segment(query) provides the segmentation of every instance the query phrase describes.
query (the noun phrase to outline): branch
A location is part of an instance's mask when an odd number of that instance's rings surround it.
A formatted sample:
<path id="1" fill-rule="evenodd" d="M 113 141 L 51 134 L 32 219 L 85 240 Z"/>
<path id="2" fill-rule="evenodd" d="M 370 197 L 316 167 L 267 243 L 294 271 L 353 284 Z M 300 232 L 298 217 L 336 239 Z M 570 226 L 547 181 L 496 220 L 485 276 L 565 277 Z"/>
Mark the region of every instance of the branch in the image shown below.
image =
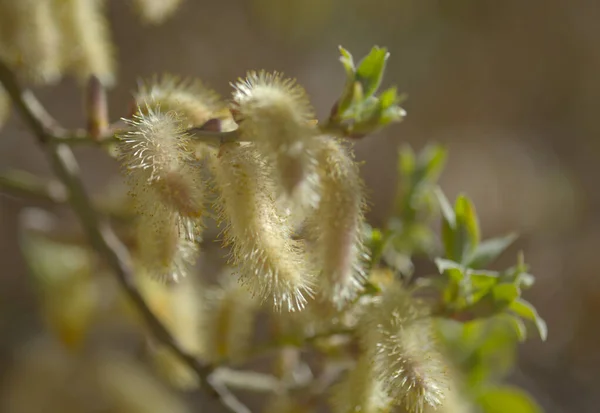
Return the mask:
<path id="1" fill-rule="evenodd" d="M 237 413 L 249 413 L 248 409 L 244 406 L 225 388 L 214 383 L 209 377 L 213 370 L 211 365 L 204 364 L 180 347 L 167 329 L 150 310 L 136 286 L 131 268 L 131 259 L 128 251 L 105 221 L 100 219 L 91 202 L 79 177 L 79 166 L 69 146 L 61 143 L 45 145 L 56 138 L 58 125 L 29 91 L 22 91 L 14 74 L 4 63 L 0 61 L 0 80 L 19 112 L 34 133 L 40 143 L 48 152 L 54 170 L 58 178 L 66 188 L 69 202 L 80 221 L 93 246 L 105 259 L 129 297 L 140 312 L 156 339 L 179 356 L 181 360 L 195 372 L 201 385 L 206 387 L 212 397 L 216 397 L 229 411 Z"/>
<path id="2" fill-rule="evenodd" d="M 24 171 L 16 170 L 10 170 L 0 174 L 0 192 L 9 193 L 13 193 L 17 195 L 31 197 L 39 200 L 48 201 L 53 203 L 60 204 L 67 202 L 67 197 L 66 188 L 59 181 L 45 181 L 40 179 L 34 175 Z"/>

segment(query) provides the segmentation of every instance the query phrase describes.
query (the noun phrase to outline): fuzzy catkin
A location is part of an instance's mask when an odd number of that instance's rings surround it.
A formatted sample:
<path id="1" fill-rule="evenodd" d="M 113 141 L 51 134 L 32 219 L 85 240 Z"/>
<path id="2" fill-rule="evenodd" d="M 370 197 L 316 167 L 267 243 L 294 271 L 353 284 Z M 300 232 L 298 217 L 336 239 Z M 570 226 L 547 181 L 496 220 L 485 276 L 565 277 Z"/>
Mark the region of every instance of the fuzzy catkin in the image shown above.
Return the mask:
<path id="1" fill-rule="evenodd" d="M 146 271 L 156 277 L 176 281 L 185 276 L 196 257 L 198 242 L 201 233 L 205 194 L 204 184 L 201 180 L 201 170 L 195 162 L 190 149 L 190 139 L 182 129 L 179 122 L 172 113 L 165 114 L 147 107 L 147 114 L 136 114 L 133 119 L 126 122 L 134 129 L 120 136 L 119 154 L 138 216 L 137 225 L 138 252 L 140 263 Z"/>
<path id="2" fill-rule="evenodd" d="M 375 374 L 370 358 L 366 355 L 361 355 L 357 361 L 356 365 L 351 369 L 341 381 L 334 386 L 331 391 L 330 404 L 334 413 L 347 413 L 351 412 L 374 413 L 382 413 L 390 410 L 392 402 L 390 398 L 384 390 L 383 384 Z"/>
<path id="3" fill-rule="evenodd" d="M 137 105 L 144 111 L 146 105 L 155 110 L 159 109 L 162 113 L 176 112 L 182 125 L 187 128 L 201 126 L 211 118 L 225 117 L 224 107 L 218 95 L 207 87 L 199 79 L 186 79 L 168 75 L 164 75 L 160 77 L 156 76 L 149 80 L 141 81 L 134 97 Z"/>
<path id="4" fill-rule="evenodd" d="M 293 201 L 291 204 L 304 204 L 313 207 L 318 201 L 317 184 L 315 170 L 314 149 L 317 144 L 316 129 L 313 120 L 313 110 L 303 88 L 290 79 L 284 79 L 281 73 L 268 73 L 263 72 L 248 72 L 246 79 L 240 79 L 234 86 L 235 90 L 233 96 L 234 106 L 239 122 L 240 133 L 243 139 L 256 143 L 258 150 L 265 154 L 273 169 L 272 177 L 277 184 L 278 194 Z"/>
<path id="5" fill-rule="evenodd" d="M 257 312 L 257 303 L 250 295 L 247 290 L 240 285 L 237 278 L 229 273 L 221 275 L 219 285 L 206 289 L 202 297 L 205 303 L 203 311 L 205 315 L 201 326 L 205 351 L 203 357 L 210 362 L 217 363 L 225 361 L 231 363 L 243 362 L 252 344 L 253 327 Z"/>
<path id="6" fill-rule="evenodd" d="M 51 0 L 60 28 L 63 40 L 60 52 L 60 57 L 67 71 L 73 74 L 83 83 L 87 82 L 91 75 L 95 75 L 104 86 L 111 86 L 115 80 L 115 70 L 114 51 L 108 25 L 104 12 L 104 6 L 105 0 Z"/>
<path id="7" fill-rule="evenodd" d="M 293 240 L 291 228 L 285 218 L 279 214 L 274 201 L 274 195 L 269 176 L 265 173 L 266 165 L 252 144 L 227 144 L 222 146 L 219 156 L 213 158 L 213 171 L 216 184 L 220 194 L 216 207 L 220 214 L 220 218 L 227 226 L 224 232 L 225 243 L 232 246 L 231 260 L 252 292 L 263 300 L 271 299 L 275 309 L 292 311 L 301 310 L 312 293 L 312 277 L 307 268 L 303 246 L 299 241 Z"/>
<path id="8" fill-rule="evenodd" d="M 448 391 L 447 370 L 441 354 L 437 348 L 432 329 L 431 321 L 425 309 L 418 303 L 398 283 L 390 286 L 365 315 L 361 329 L 364 347 L 374 364 L 374 369 L 377 379 L 383 383 L 383 389 L 393 399 L 395 404 L 402 407 L 409 413 L 422 413 L 428 409 L 436 409 L 442 404 Z"/>
<path id="9" fill-rule="evenodd" d="M 320 272 L 319 278 L 320 292 L 323 298 L 329 300 L 339 308 L 355 297 L 362 288 L 365 277 L 364 264 L 366 260 L 366 251 L 363 245 L 363 227 L 365 203 L 363 192 L 363 185 L 357 165 L 348 149 L 334 138 L 322 137 L 321 147 L 317 155 L 319 170 L 321 199 L 317 208 L 307 221 L 307 231 L 314 242 L 311 253 Z"/>
<path id="10" fill-rule="evenodd" d="M 63 69 L 59 55 L 60 44 L 62 40 L 60 31 L 52 9 L 52 0 L 0 0 L 0 57 L 31 81 L 42 84 L 55 82 L 60 78 Z"/>

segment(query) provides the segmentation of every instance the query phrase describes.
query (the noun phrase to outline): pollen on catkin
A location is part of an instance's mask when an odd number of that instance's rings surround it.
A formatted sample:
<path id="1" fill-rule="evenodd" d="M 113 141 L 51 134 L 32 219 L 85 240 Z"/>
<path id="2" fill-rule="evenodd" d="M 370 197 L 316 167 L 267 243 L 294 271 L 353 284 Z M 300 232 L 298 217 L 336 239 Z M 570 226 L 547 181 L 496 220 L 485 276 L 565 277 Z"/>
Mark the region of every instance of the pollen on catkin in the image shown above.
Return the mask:
<path id="1" fill-rule="evenodd" d="M 138 217 L 137 224 L 138 253 L 143 267 L 151 274 L 159 278 L 175 281 L 184 276 L 195 259 L 197 251 L 197 242 L 201 233 L 205 194 L 204 184 L 201 180 L 201 171 L 199 166 L 195 163 L 190 148 L 190 139 L 182 129 L 179 122 L 173 113 L 164 113 L 147 108 L 147 114 L 138 114 L 126 122 L 133 129 L 119 137 L 119 156 L 130 187 L 130 191 Z"/>
<path id="2" fill-rule="evenodd" d="M 160 24 L 172 16 L 184 0 L 132 0 L 134 6 L 142 21 L 149 24 Z"/>
<path id="3" fill-rule="evenodd" d="M 317 143 L 316 130 L 313 120 L 313 109 L 303 88 L 291 79 L 284 79 L 281 73 L 251 72 L 234 84 L 233 105 L 242 138 L 256 143 L 261 153 L 267 154 L 269 163 L 273 166 L 273 176 L 280 194 L 290 199 L 296 204 L 316 205 L 318 201 L 317 182 L 318 177 L 315 172 L 314 148 Z"/>
<path id="4" fill-rule="evenodd" d="M 51 0 L 61 31 L 63 41 L 60 53 L 61 59 L 68 72 L 75 75 L 82 83 L 86 83 L 91 75 L 95 75 L 104 86 L 111 86 L 115 80 L 115 67 L 114 52 L 108 26 L 104 12 L 104 0 Z"/>
<path id="5" fill-rule="evenodd" d="M 224 231 L 225 245 L 231 245 L 231 261 L 252 293 L 257 295 L 262 300 L 272 300 L 275 310 L 299 311 L 305 306 L 307 298 L 312 294 L 312 276 L 309 271 L 302 242 L 292 239 L 292 230 L 284 216 L 280 215 L 274 201 L 274 192 L 270 178 L 267 174 L 265 162 L 252 144 L 232 144 L 223 145 L 219 155 L 212 159 L 215 182 L 219 192 L 219 196 L 216 207 L 220 215 L 220 220 L 227 224 Z"/>
<path id="6" fill-rule="evenodd" d="M 63 69 L 59 55 L 60 44 L 62 40 L 57 22 L 52 11 L 52 0 L 0 0 L 0 57 L 31 81 L 44 84 L 56 82 L 60 77 Z"/>
<path id="7" fill-rule="evenodd" d="M 376 376 L 383 384 L 384 391 L 393 399 L 395 404 L 404 408 L 409 413 L 422 413 L 429 408 L 436 409 L 442 404 L 448 390 L 447 371 L 433 335 L 431 321 L 426 312 L 398 283 L 388 288 L 367 314 L 362 328 L 363 344 L 372 359 Z"/>
<path id="8" fill-rule="evenodd" d="M 373 413 L 382 413 L 390 411 L 392 401 L 385 391 L 383 384 L 376 375 L 368 355 L 364 354 L 358 358 L 355 366 L 349 370 L 344 378 L 331 389 L 330 404 L 334 413 L 348 413 L 352 412 Z"/>
<path id="9" fill-rule="evenodd" d="M 364 264 L 366 260 L 366 251 L 363 245 L 363 227 L 365 203 L 363 192 L 363 184 L 359 174 L 358 166 L 349 150 L 334 138 L 322 137 L 321 147 L 317 155 L 321 197 L 319 204 L 307 221 L 306 230 L 312 240 L 311 254 L 319 271 L 320 294 L 339 308 L 355 297 L 362 288 L 365 277 Z"/>

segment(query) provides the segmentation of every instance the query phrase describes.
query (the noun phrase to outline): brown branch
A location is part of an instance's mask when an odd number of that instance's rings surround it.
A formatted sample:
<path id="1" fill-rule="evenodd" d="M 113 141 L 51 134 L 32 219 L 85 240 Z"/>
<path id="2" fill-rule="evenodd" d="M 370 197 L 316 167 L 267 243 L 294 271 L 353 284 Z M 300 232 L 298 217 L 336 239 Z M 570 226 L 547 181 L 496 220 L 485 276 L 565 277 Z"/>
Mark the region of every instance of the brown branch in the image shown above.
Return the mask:
<path id="1" fill-rule="evenodd" d="M 73 153 L 67 144 L 59 143 L 47 145 L 51 141 L 64 132 L 29 91 L 22 91 L 14 74 L 4 63 L 0 61 L 0 80 L 18 110 L 48 154 L 55 174 L 67 190 L 68 201 L 77 215 L 90 241 L 97 251 L 103 256 L 145 321 L 157 340 L 177 354 L 181 360 L 195 372 L 202 387 L 206 388 L 210 395 L 217 398 L 228 410 L 237 413 L 249 413 L 248 409 L 238 401 L 227 389 L 209 379 L 214 367 L 202 363 L 183 349 L 149 308 L 135 283 L 131 267 L 131 259 L 128 251 L 105 221 L 99 217 L 79 177 L 79 168 Z"/>

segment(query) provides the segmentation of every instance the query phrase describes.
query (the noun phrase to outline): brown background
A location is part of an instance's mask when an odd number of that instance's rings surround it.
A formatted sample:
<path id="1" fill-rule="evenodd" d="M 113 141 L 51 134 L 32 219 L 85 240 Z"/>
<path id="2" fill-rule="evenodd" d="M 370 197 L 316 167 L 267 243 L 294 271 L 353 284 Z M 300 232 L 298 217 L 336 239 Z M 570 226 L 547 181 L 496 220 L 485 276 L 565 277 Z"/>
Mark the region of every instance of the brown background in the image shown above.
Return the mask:
<path id="1" fill-rule="evenodd" d="M 366 162 L 362 172 L 371 190 L 371 222 L 380 223 L 389 209 L 395 184 L 396 148 L 405 141 L 419 148 L 429 141 L 448 145 L 451 156 L 441 184 L 451 198 L 462 190 L 472 197 L 478 209 L 485 236 L 493 236 L 517 229 L 523 236 L 501 264 L 510 264 L 518 248 L 522 248 L 539 283 L 526 294 L 549 323 L 549 340 L 544 345 L 535 338 L 522 347 L 519 367 L 513 379 L 533 392 L 549 412 L 597 412 L 600 398 L 600 338 L 597 313 L 600 308 L 599 248 L 600 244 L 600 192 L 597 185 L 600 143 L 598 115 L 600 95 L 600 3 L 593 0 L 368 0 L 187 0 L 178 14 L 161 27 L 145 28 L 134 17 L 125 1 L 109 1 L 109 14 L 119 58 L 119 86 L 109 94 L 113 119 L 124 114 L 137 77 L 165 71 L 202 78 L 225 96 L 230 92 L 228 83 L 251 69 L 281 70 L 297 78 L 307 89 L 322 118 L 340 90 L 343 79 L 336 48 L 339 43 L 360 57 L 374 44 L 390 47 L 391 55 L 386 80 L 409 94 L 407 121 L 358 144 L 358 157 Z M 11 361 L 11 350 L 39 328 L 33 297 L 25 279 L 24 267 L 16 241 L 16 217 L 24 202 L 0 195 L 0 367 Z M 0 133 L 0 169 L 16 167 L 47 174 L 46 162 L 21 123 L 14 118 Z M 55 116 L 69 126 L 81 125 L 80 94 L 69 80 L 57 87 L 38 91 Z M 115 171 L 113 162 L 91 150 L 78 150 L 87 183 L 93 188 L 105 184 Z"/>

